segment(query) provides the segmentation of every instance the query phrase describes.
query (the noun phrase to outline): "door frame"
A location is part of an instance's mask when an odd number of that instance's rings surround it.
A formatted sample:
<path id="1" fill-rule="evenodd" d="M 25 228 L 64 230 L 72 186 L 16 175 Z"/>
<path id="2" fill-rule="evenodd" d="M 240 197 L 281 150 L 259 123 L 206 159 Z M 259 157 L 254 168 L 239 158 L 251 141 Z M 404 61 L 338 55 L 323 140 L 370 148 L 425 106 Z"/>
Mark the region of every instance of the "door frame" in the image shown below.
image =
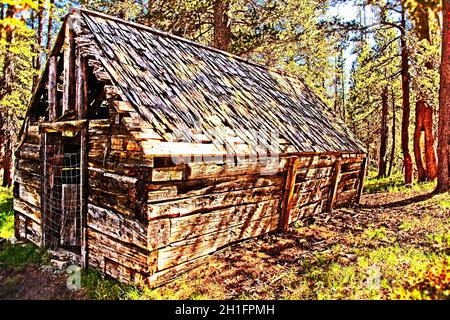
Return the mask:
<path id="1" fill-rule="evenodd" d="M 46 233 L 46 217 L 47 213 L 46 204 L 48 200 L 45 198 L 46 194 L 45 190 L 48 177 L 48 146 L 49 139 L 48 134 L 53 133 L 62 133 L 67 131 L 80 133 L 80 229 L 81 227 L 80 233 L 81 261 L 82 267 L 87 267 L 87 229 L 86 231 L 88 193 L 87 192 L 87 181 L 88 177 L 87 172 L 88 168 L 87 157 L 87 150 L 88 120 L 78 120 L 74 121 L 47 122 L 39 124 L 39 129 L 41 136 L 41 168 L 42 172 L 41 189 L 41 212 L 42 232 L 41 247 L 48 247 L 49 243 Z"/>

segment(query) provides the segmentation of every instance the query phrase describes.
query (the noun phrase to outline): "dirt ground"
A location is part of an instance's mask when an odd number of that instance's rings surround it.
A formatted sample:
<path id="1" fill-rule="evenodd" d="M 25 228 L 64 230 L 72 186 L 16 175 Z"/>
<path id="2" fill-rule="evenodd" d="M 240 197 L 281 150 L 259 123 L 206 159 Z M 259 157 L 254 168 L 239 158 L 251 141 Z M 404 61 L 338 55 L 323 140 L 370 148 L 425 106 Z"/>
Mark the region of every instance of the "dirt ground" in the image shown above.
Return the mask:
<path id="1" fill-rule="evenodd" d="M 147 298 L 205 298 L 234 299 L 238 298 L 265 299 L 295 298 L 294 292 L 299 285 L 298 281 L 306 281 L 305 286 L 311 286 L 315 276 L 305 278 L 300 276 L 311 271 L 311 265 L 328 266 L 334 262 L 344 266 L 353 264 L 357 261 L 359 253 L 385 246 L 409 246 L 417 248 L 435 246 L 434 250 L 449 250 L 429 240 L 427 235 L 430 231 L 426 221 L 434 225 L 439 221 L 444 223 L 444 228 L 448 228 L 449 209 L 441 207 L 427 192 L 415 191 L 364 195 L 360 206 L 353 208 L 344 208 L 321 214 L 293 227 L 287 234 L 274 234 L 240 243 L 214 254 L 208 263 L 187 273 L 180 279 L 154 291 Z M 0 269 L 0 299 L 85 299 L 86 295 L 81 291 L 69 291 L 66 285 L 67 274 L 40 267 L 40 268 L 28 266 L 24 270 Z M 318 298 L 307 293 L 299 298 Z M 384 236 L 371 236 L 371 232 L 375 234 L 381 230 Z M 412 221 L 409 227 L 405 227 L 405 220 Z M 360 242 L 362 238 L 366 239 L 364 244 Z M 367 232 L 370 237 L 363 237 Z"/>
<path id="2" fill-rule="evenodd" d="M 81 290 L 75 291 L 69 290 L 67 286 L 67 273 L 60 271 L 56 271 L 48 267 L 27 266 L 20 269 L 7 268 L 5 269 L 0 269 L 0 299 L 5 300 L 58 300 L 85 299 L 85 295 Z"/>

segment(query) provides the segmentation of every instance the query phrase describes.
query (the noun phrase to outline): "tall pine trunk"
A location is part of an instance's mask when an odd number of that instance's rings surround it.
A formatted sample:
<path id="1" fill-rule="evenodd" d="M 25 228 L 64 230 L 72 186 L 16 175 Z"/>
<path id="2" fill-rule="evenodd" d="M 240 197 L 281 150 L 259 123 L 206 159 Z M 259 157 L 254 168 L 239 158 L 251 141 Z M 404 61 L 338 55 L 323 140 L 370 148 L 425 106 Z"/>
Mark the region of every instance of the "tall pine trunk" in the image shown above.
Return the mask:
<path id="1" fill-rule="evenodd" d="M 37 84 L 39 76 L 39 72 L 41 68 L 41 55 L 43 46 L 42 46 L 44 31 L 44 4 L 43 0 L 39 0 L 38 7 L 38 13 L 37 11 L 38 17 L 37 16 L 38 22 L 37 39 L 36 52 L 36 72 L 33 79 L 33 89 L 36 84 Z"/>
<path id="2" fill-rule="evenodd" d="M 11 137 L 10 133 L 6 133 L 4 136 L 4 152 L 2 164 L 3 170 L 4 168 L 3 175 L 3 179 L 2 186 L 5 187 L 10 187 L 12 184 L 12 144 Z"/>
<path id="3" fill-rule="evenodd" d="M 11 93 L 14 87 L 14 83 L 16 83 L 16 79 L 14 79 L 15 73 L 15 66 L 12 52 L 9 50 L 14 40 L 14 30 L 12 27 L 6 26 L 5 33 L 5 42 L 3 68 L 1 71 L 0 86 L 0 101 L 4 100 L 4 97 Z M 1 165 L 3 169 L 3 186 L 10 186 L 12 179 L 11 173 L 12 161 L 12 145 L 10 127 L 10 119 L 6 116 L 2 116 L 0 123 L 0 140 L 2 143 L 1 147 L 3 150 Z M 6 6 L 6 17 L 11 19 L 14 15 L 14 6 Z"/>
<path id="4" fill-rule="evenodd" d="M 401 27 L 401 68 L 402 90 L 402 114 L 401 143 L 403 156 L 404 176 L 405 184 L 412 184 L 413 180 L 413 164 L 409 146 L 409 135 L 410 113 L 410 86 L 409 63 L 409 57 L 406 38 L 406 24 L 405 9 L 402 4 Z"/>
<path id="5" fill-rule="evenodd" d="M 440 75 L 439 109 L 438 147 L 438 181 L 436 191 L 440 193 L 447 192 L 450 188 L 449 166 L 450 136 L 450 31 L 449 27 L 450 11 L 450 0 L 443 0 L 443 21 L 442 44 L 441 64 Z"/>
<path id="6" fill-rule="evenodd" d="M 393 87 L 391 87 L 391 93 L 392 113 L 392 145 L 390 157 L 389 167 L 388 176 L 391 176 L 393 166 L 395 157 L 396 141 L 396 110 L 395 99 L 395 95 Z"/>
<path id="7" fill-rule="evenodd" d="M 53 19 L 52 14 L 53 16 L 53 10 L 54 0 L 50 0 L 49 3 L 48 14 L 47 33 L 47 49 L 48 53 L 50 53 L 52 41 L 52 35 Z"/>
<path id="8" fill-rule="evenodd" d="M 388 119 L 388 88 L 384 86 L 381 96 L 382 104 L 381 127 L 380 143 L 379 156 L 379 160 L 378 177 L 386 177 L 387 169 L 387 149 L 388 131 L 388 127 L 387 123 Z"/>
<path id="9" fill-rule="evenodd" d="M 414 151 L 417 169 L 418 169 L 418 177 L 419 181 L 430 181 L 435 179 L 437 175 L 437 168 L 436 151 L 434 146 L 433 123 L 433 109 L 429 106 L 427 104 L 425 100 L 419 100 L 416 104 L 416 120 L 414 138 Z"/>
<path id="10" fill-rule="evenodd" d="M 432 122 L 433 109 L 429 104 L 429 98 L 426 93 L 420 93 L 419 99 L 416 103 L 416 117 L 414 139 L 414 152 L 419 181 L 430 181 L 436 179 L 437 169 L 437 161 L 436 150 L 434 145 L 433 120 Z M 414 13 L 416 24 L 416 33 L 420 41 L 426 40 L 429 44 L 431 41 L 429 21 L 429 15 L 427 9 L 422 6 L 418 6 Z M 429 60 L 424 64 L 428 70 L 433 69 L 433 65 Z"/>
<path id="11" fill-rule="evenodd" d="M 214 15 L 213 13 L 214 21 L 214 33 L 213 46 L 218 49 L 226 51 L 230 50 L 231 38 L 231 23 L 228 15 L 229 7 L 229 0 L 216 0 L 214 3 Z"/>

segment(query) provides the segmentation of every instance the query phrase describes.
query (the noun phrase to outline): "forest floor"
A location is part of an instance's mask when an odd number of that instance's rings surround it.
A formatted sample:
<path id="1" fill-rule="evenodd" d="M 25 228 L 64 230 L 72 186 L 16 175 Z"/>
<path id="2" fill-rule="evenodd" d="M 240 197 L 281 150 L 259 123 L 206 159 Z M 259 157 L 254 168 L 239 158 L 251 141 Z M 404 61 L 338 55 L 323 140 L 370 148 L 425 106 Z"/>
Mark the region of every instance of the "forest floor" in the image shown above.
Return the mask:
<path id="1" fill-rule="evenodd" d="M 96 272 L 90 271 L 82 276 L 82 290 L 70 291 L 65 284 L 67 276 L 66 272 L 53 270 L 45 265 L 45 254 L 27 246 L 9 246 L 0 252 L 0 298 L 5 299 L 225 299 L 399 299 L 450 298 L 450 194 L 432 195 L 434 184 L 418 184 L 411 188 L 399 187 L 400 181 L 389 179 L 380 180 L 372 179 L 367 182 L 361 205 L 353 208 L 341 208 L 295 225 L 285 234 L 272 234 L 231 246 L 213 255 L 208 263 L 185 274 L 173 282 L 153 290 L 123 285 L 111 280 L 103 280 Z"/>

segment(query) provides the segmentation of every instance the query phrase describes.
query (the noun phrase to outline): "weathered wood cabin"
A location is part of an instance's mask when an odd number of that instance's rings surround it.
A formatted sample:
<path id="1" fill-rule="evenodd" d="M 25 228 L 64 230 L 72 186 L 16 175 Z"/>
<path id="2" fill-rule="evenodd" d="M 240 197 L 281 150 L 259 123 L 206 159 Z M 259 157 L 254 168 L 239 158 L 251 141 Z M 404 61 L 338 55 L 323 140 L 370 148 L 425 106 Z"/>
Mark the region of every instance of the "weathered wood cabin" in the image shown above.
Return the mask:
<path id="1" fill-rule="evenodd" d="M 162 284 L 204 261 L 209 254 L 231 243 L 277 230 L 285 230 L 290 223 L 319 212 L 360 201 L 366 162 L 365 152 L 361 144 L 327 106 L 309 90 L 302 80 L 223 52 L 140 25 L 86 10 L 74 10 L 65 19 L 31 102 L 16 151 L 14 193 L 15 226 L 16 236 L 46 247 L 62 248 L 78 255 L 83 266 L 94 267 L 107 275 L 129 282 L 144 281 L 151 285 Z"/>

